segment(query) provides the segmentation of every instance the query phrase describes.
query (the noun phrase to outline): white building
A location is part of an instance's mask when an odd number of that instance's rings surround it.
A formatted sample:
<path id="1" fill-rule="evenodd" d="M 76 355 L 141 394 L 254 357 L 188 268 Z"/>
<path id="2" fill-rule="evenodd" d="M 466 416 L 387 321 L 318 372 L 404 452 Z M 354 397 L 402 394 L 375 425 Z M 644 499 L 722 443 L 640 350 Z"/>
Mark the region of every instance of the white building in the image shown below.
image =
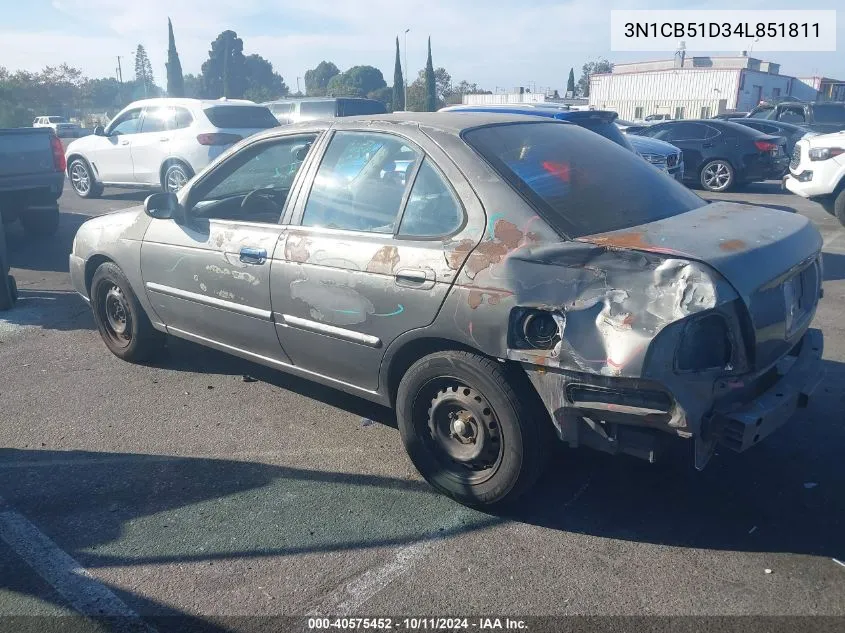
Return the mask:
<path id="1" fill-rule="evenodd" d="M 616 64 L 611 73 L 591 75 L 589 103 L 591 108 L 615 110 L 622 119 L 640 119 L 651 114 L 667 114 L 676 119 L 706 118 L 728 111 L 749 111 L 762 100 L 791 96 L 804 100 L 829 97 L 845 90 L 845 83 L 825 78 L 813 78 L 805 80 L 779 74 L 779 65 L 743 55 L 735 57 L 687 57 L 680 55 L 674 59 L 657 61 Z"/>

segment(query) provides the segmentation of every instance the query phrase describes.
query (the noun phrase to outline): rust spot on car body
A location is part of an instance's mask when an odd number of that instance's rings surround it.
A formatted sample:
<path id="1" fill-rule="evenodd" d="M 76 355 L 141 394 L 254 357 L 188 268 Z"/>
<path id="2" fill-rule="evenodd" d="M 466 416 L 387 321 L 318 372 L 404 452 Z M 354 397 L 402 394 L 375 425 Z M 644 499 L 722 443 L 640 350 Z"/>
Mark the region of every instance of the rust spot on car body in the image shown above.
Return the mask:
<path id="1" fill-rule="evenodd" d="M 719 245 L 720 249 L 724 251 L 733 252 L 739 251 L 747 248 L 747 244 L 743 241 L 739 239 L 732 239 L 730 240 L 722 241 Z"/>
<path id="2" fill-rule="evenodd" d="M 288 238 L 285 244 L 285 258 L 289 261 L 301 263 L 309 261 L 310 255 L 310 240 L 302 234 L 291 234 Z"/>
<path id="3" fill-rule="evenodd" d="M 603 236 L 579 238 L 580 240 L 611 249 L 632 249 L 664 254 L 688 257 L 689 255 L 680 251 L 666 247 L 654 245 L 647 240 L 646 232 L 638 231 L 630 231 L 611 234 Z"/>
<path id="4" fill-rule="evenodd" d="M 367 265 L 366 271 L 371 273 L 392 274 L 396 266 L 400 260 L 399 252 L 397 246 L 382 246 L 373 256 Z"/>

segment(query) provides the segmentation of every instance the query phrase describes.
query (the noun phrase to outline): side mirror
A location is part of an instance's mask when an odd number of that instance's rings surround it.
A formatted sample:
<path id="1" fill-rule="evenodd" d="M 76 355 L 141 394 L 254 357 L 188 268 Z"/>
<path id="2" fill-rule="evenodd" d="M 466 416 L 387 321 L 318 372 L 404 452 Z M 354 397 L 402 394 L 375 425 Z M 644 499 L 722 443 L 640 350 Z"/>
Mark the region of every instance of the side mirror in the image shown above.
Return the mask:
<path id="1" fill-rule="evenodd" d="M 97 136 L 105 136 L 105 131 L 103 126 L 102 125 L 98 125 L 93 129 L 93 134 Z"/>
<path id="2" fill-rule="evenodd" d="M 176 194 L 169 192 L 155 193 L 147 197 L 144 203 L 144 209 L 146 214 L 155 219 L 172 219 L 178 224 L 183 224 L 185 221 L 185 214 L 184 209 L 179 202 Z"/>

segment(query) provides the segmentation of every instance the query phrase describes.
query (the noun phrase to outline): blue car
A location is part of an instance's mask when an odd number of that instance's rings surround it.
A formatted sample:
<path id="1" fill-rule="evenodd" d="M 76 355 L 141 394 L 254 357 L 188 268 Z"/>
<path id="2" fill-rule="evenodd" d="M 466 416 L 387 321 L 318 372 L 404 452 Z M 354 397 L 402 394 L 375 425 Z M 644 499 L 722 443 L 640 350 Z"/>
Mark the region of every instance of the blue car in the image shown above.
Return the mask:
<path id="1" fill-rule="evenodd" d="M 576 111 L 563 109 L 550 104 L 504 104 L 502 105 L 459 105 L 444 107 L 440 111 L 454 111 L 533 115 L 547 117 L 569 122 L 590 130 L 638 154 L 648 161 L 680 182 L 683 178 L 684 172 L 683 156 L 681 150 L 667 142 L 644 137 L 630 136 L 623 134 L 615 122 L 619 115 L 615 112 L 598 110 Z"/>

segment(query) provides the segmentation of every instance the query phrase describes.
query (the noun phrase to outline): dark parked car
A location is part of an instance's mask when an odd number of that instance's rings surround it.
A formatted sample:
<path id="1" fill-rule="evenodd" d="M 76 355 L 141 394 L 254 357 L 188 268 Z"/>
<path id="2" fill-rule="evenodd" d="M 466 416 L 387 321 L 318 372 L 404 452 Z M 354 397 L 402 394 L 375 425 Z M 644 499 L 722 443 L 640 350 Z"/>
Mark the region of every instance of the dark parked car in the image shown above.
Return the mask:
<path id="1" fill-rule="evenodd" d="M 813 135 L 818 134 L 806 127 L 779 121 L 764 120 L 745 117 L 729 119 L 734 122 L 751 128 L 768 135 L 783 137 L 786 141 L 786 154 L 791 158 L 796 142 L 808 134 Z"/>
<path id="2" fill-rule="evenodd" d="M 93 218 L 78 229 L 69 263 L 72 284 L 89 302 L 105 345 L 122 360 L 139 361 L 161 351 L 166 333 L 250 359 L 395 408 L 401 437 L 416 467 L 435 487 L 464 503 L 487 506 L 514 499 L 533 484 L 556 437 L 570 444 L 655 460 L 662 438 L 694 441 L 696 467 L 703 468 L 718 442 L 735 451 L 747 450 L 787 421 L 818 382 L 823 344 L 821 332 L 809 329 L 821 293 L 820 234 L 806 217 L 755 206 L 706 202 L 626 149 L 572 124 L 518 115 L 418 113 L 325 121 L 275 128 L 241 141 L 178 192 L 152 194 L 143 206 Z M 279 410 L 279 424 L 296 423 Z"/>
<path id="3" fill-rule="evenodd" d="M 762 103 L 753 109 L 747 116 L 751 118 L 779 121 L 800 125 L 820 134 L 832 133 L 845 130 L 845 102 L 801 102 L 794 99 L 777 103 Z"/>
<path id="4" fill-rule="evenodd" d="M 736 185 L 754 181 L 780 178 L 788 168 L 789 156 L 786 152 L 786 140 L 781 137 L 766 135 L 750 128 L 733 122 L 709 119 L 697 120 L 669 121 L 638 130 L 634 134 L 666 141 L 680 148 L 683 152 L 685 167 L 685 180 L 699 185 L 708 191 L 721 192 L 728 191 Z"/>
<path id="5" fill-rule="evenodd" d="M 745 117 L 747 116 L 748 112 L 736 111 L 732 111 L 715 115 L 710 118 L 717 120 L 728 120 Z"/>

